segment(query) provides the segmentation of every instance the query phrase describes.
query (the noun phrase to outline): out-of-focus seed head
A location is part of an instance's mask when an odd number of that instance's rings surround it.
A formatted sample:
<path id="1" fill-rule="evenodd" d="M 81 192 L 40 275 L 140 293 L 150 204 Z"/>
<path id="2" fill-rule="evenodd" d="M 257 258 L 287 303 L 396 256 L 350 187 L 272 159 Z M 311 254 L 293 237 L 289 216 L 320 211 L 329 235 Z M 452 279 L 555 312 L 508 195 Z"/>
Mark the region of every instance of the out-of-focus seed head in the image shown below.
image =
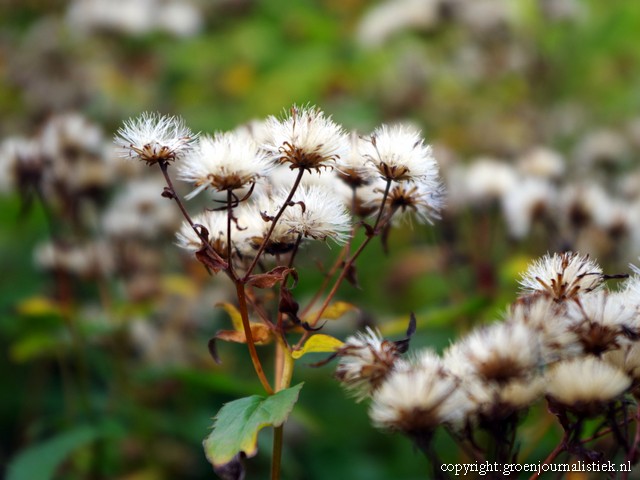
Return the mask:
<path id="1" fill-rule="evenodd" d="M 631 385 L 631 379 L 624 372 L 602 360 L 591 356 L 585 356 L 557 363 L 550 367 L 546 373 L 546 394 L 554 402 L 574 412 L 590 415 L 600 413 L 610 403 L 618 399 Z"/>
<path id="2" fill-rule="evenodd" d="M 505 320 L 508 323 L 519 323 L 525 325 L 532 330 L 539 340 L 542 360 L 545 365 L 562 359 L 567 359 L 583 354 L 583 349 L 576 332 L 571 329 L 571 323 L 566 315 L 566 304 L 556 302 L 550 294 L 544 293 L 536 293 L 521 297 L 512 305 Z"/>
<path id="3" fill-rule="evenodd" d="M 415 364 L 404 363 L 389 374 L 380 387 L 374 392 L 369 414 L 375 426 L 394 431 L 400 431 L 415 437 L 427 434 L 441 424 L 456 421 L 463 410 L 462 405 L 466 400 L 458 390 L 458 380 L 445 369 L 439 357 L 431 351 L 424 351 Z"/>
<path id="4" fill-rule="evenodd" d="M 336 377 L 353 396 L 359 401 L 369 397 L 381 386 L 385 379 L 395 368 L 401 352 L 396 343 L 382 338 L 379 332 L 367 327 L 366 331 L 347 338 L 344 344 L 337 352 L 339 362 L 335 373 Z"/>
<path id="5" fill-rule="evenodd" d="M 463 377 L 472 374 L 485 381 L 501 385 L 516 379 L 526 378 L 541 367 L 542 360 L 539 340 L 533 331 L 524 324 L 497 323 L 473 332 L 451 346 L 445 353 L 444 360 L 449 370 L 456 375 Z"/>
<path id="6" fill-rule="evenodd" d="M 597 356 L 601 355 L 605 352 L 629 343 L 640 336 L 640 324 L 637 311 L 634 307 L 627 304 L 624 295 L 619 293 L 610 293 L 604 289 L 587 296 L 583 296 L 578 300 L 571 302 L 567 305 L 567 317 L 570 323 L 570 329 L 576 333 L 585 353 Z"/>

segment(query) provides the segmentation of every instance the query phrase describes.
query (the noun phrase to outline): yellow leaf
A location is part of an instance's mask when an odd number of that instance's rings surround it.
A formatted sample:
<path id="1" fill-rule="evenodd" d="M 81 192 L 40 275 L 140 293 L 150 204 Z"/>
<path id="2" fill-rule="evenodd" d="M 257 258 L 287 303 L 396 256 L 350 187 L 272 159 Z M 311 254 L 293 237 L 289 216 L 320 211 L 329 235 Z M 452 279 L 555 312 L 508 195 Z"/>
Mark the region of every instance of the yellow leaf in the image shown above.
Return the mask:
<path id="1" fill-rule="evenodd" d="M 336 320 L 342 317 L 346 312 L 357 310 L 356 306 L 347 302 L 341 301 L 337 301 L 326 308 L 320 317 L 321 319 Z M 314 319 L 318 312 L 314 312 L 306 317 L 310 320 Z"/>
<path id="2" fill-rule="evenodd" d="M 194 282 L 188 277 L 180 275 L 167 275 L 163 277 L 162 282 L 164 289 L 167 293 L 194 299 L 197 295 L 197 291 L 198 289 Z"/>
<path id="3" fill-rule="evenodd" d="M 241 314 L 237 308 L 233 305 L 229 303 L 225 302 L 222 302 L 215 305 L 222 308 L 227 312 L 231 319 L 234 329 L 238 331 L 243 331 L 242 319 Z"/>
<path id="4" fill-rule="evenodd" d="M 298 359 L 307 353 L 316 352 L 333 352 L 340 348 L 343 344 L 343 342 L 336 338 L 325 334 L 317 334 L 310 337 L 305 343 L 303 347 L 299 350 L 292 352 L 292 356 L 294 359 Z"/>
<path id="5" fill-rule="evenodd" d="M 33 316 L 56 315 L 60 314 L 60 310 L 57 304 L 46 297 L 34 296 L 21 301 L 17 306 L 17 310 L 20 315 L 29 316 Z"/>

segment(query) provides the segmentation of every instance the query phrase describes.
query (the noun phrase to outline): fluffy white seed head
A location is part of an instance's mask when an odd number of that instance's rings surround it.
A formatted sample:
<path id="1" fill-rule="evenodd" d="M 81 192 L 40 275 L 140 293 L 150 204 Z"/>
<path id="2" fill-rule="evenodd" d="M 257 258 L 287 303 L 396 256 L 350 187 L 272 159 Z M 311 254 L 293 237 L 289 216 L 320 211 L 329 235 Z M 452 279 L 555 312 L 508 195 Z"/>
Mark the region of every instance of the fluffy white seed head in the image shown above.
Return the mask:
<path id="1" fill-rule="evenodd" d="M 570 323 L 570 327 L 576 334 L 586 353 L 598 356 L 607 351 L 631 342 L 631 338 L 637 338 L 640 333 L 640 326 L 637 310 L 626 302 L 624 295 L 619 293 L 611 293 L 606 290 L 601 290 L 569 303 L 567 307 L 567 316 Z"/>
<path id="2" fill-rule="evenodd" d="M 338 351 L 339 362 L 335 373 L 336 377 L 353 396 L 359 401 L 369 397 L 374 391 L 378 389 L 384 380 L 395 367 L 401 353 L 395 343 L 384 339 L 377 330 L 367 327 L 365 332 L 360 332 L 353 336 L 349 337 Z"/>
<path id="3" fill-rule="evenodd" d="M 204 213 L 194 216 L 193 219 L 194 224 L 203 226 L 208 233 L 208 241 L 215 251 L 221 255 L 226 255 L 227 237 L 227 211 L 205 211 Z M 200 237 L 194 230 L 189 223 L 185 221 L 176 235 L 178 246 L 190 252 L 196 252 L 200 250 L 204 247 L 203 243 Z M 232 236 L 235 230 L 234 225 L 232 222 Z"/>
<path id="4" fill-rule="evenodd" d="M 317 240 L 325 240 L 330 238 L 339 243 L 343 243 L 347 240 L 351 226 L 351 219 L 340 197 L 330 190 L 319 186 L 307 187 L 301 186 L 296 192 L 292 200 L 294 204 L 287 207 L 280 221 L 292 234 Z"/>
<path id="5" fill-rule="evenodd" d="M 555 199 L 557 195 L 556 189 L 550 182 L 535 178 L 528 178 L 518 183 L 511 188 L 507 190 L 501 198 L 502 211 L 503 211 L 509 232 L 514 238 L 521 239 L 526 237 L 529 233 L 534 220 L 549 211 L 550 207 L 555 204 Z"/>
<path id="6" fill-rule="evenodd" d="M 431 147 L 425 144 L 419 131 L 413 127 L 401 125 L 388 126 L 383 124 L 373 132 L 368 141 L 363 143 L 361 153 L 367 159 L 367 163 L 372 170 L 372 175 L 379 176 L 387 180 L 397 181 L 438 182 L 438 165 L 433 156 Z"/>
<path id="7" fill-rule="evenodd" d="M 603 281 L 603 276 L 601 267 L 587 256 L 574 252 L 548 254 L 531 264 L 528 269 L 522 276 L 520 283 L 524 293 L 548 292 L 557 300 L 563 300 L 575 297 L 580 294 L 590 292 L 600 287 Z"/>
<path id="8" fill-rule="evenodd" d="M 473 375 L 487 382 L 492 382 L 496 384 L 505 384 L 515 379 L 524 379 L 541 367 L 542 361 L 539 340 L 533 331 L 525 325 L 513 323 L 497 323 L 487 327 L 476 330 L 449 347 L 445 353 L 444 360 L 449 370 L 456 375 L 463 377 Z"/>
<path id="9" fill-rule="evenodd" d="M 584 413 L 595 413 L 604 405 L 615 400 L 627 390 L 631 384 L 631 379 L 621 370 L 600 359 L 591 356 L 587 356 L 557 363 L 549 368 L 546 374 L 546 394 L 556 402 L 571 409 Z"/>
<path id="10" fill-rule="evenodd" d="M 104 231 L 111 237 L 121 238 L 130 237 L 150 239 L 156 239 L 162 234 L 172 234 L 179 225 L 179 213 L 169 201 L 161 196 L 163 183 L 160 179 L 148 178 L 144 180 L 131 181 L 127 184 L 124 190 L 116 196 L 104 214 L 102 220 Z"/>
<path id="11" fill-rule="evenodd" d="M 316 107 L 299 107 L 294 105 L 291 109 L 289 114 L 283 120 L 273 116 L 268 118 L 265 123 L 267 140 L 261 145 L 274 159 L 283 164 L 288 164 L 290 168 L 319 171 L 323 169 L 332 168 L 337 160 L 346 154 L 349 148 L 348 138 L 343 129 Z"/>
<path id="12" fill-rule="evenodd" d="M 575 357 L 583 353 L 583 349 L 576 332 L 571 329 L 571 323 L 566 314 L 566 305 L 556 302 L 551 295 L 544 293 L 536 293 L 519 298 L 511 307 L 505 319 L 506 323 L 519 323 L 525 325 L 534 332 L 540 342 L 541 355 L 544 365 L 563 359 Z"/>
<path id="13" fill-rule="evenodd" d="M 623 371 L 633 379 L 636 384 L 640 379 L 640 343 L 634 342 L 631 344 L 624 345 L 614 350 L 605 353 L 602 357 L 603 360 L 618 368 Z"/>
<path id="14" fill-rule="evenodd" d="M 217 133 L 213 136 L 201 136 L 197 145 L 185 158 L 178 167 L 179 177 L 183 180 L 194 184 L 196 188 L 187 198 L 191 198 L 204 189 L 211 188 L 217 191 L 235 190 L 256 182 L 258 178 L 267 175 L 273 166 L 266 153 L 260 149 L 256 143 L 249 139 L 246 133 L 232 132 Z"/>
<path id="15" fill-rule="evenodd" d="M 370 183 L 373 179 L 371 170 L 367 165 L 367 160 L 362 154 L 362 147 L 367 140 L 360 137 L 357 132 L 351 132 L 350 137 L 350 147 L 349 152 L 338 160 L 338 166 L 337 170 L 339 179 L 352 188 L 357 188 Z"/>
<path id="16" fill-rule="evenodd" d="M 145 112 L 140 117 L 126 121 L 123 127 L 119 129 L 114 141 L 120 150 L 120 157 L 136 158 L 151 165 L 161 161 L 167 162 L 182 158 L 191 148 L 196 137 L 186 125 L 182 119 L 178 117 Z"/>
<path id="17" fill-rule="evenodd" d="M 434 220 L 439 219 L 443 203 L 444 192 L 442 186 L 435 181 L 409 181 L 392 184 L 386 197 L 385 206 L 389 213 L 393 212 L 393 221 L 398 222 L 415 219 L 422 224 L 432 224 Z M 386 185 L 384 181 L 378 179 L 372 188 L 361 189 L 360 195 L 365 201 L 365 205 L 370 209 L 372 214 L 377 213 L 383 200 Z"/>
<path id="18" fill-rule="evenodd" d="M 369 414 L 376 427 L 413 434 L 434 430 L 439 424 L 458 421 L 465 399 L 458 390 L 458 380 L 446 370 L 438 356 L 434 352 L 426 351 L 415 364 L 394 370 L 374 394 Z"/>

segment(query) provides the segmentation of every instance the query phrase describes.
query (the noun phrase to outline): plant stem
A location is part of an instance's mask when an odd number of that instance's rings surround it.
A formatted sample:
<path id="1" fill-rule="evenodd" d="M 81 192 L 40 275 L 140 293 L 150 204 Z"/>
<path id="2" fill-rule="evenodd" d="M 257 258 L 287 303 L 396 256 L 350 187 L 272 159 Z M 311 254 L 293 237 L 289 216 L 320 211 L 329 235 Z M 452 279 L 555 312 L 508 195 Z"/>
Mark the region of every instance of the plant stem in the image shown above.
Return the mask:
<path id="1" fill-rule="evenodd" d="M 558 455 L 566 449 L 566 443 L 569 437 L 566 432 L 563 437 L 563 438 L 555 448 L 540 465 L 539 471 L 534 473 L 528 480 L 534 480 L 540 476 L 542 466 L 547 465 L 553 462 Z"/>
<path id="2" fill-rule="evenodd" d="M 294 365 L 294 360 L 283 337 L 278 333 L 277 342 L 277 358 L 282 358 L 282 369 L 276 377 L 278 379 L 275 385 L 276 391 L 280 391 L 289 387 L 291 383 Z M 284 424 L 273 428 L 273 444 L 271 474 L 271 480 L 278 480 L 280 477 L 280 472 L 283 443 L 283 432 Z"/>
<path id="3" fill-rule="evenodd" d="M 271 222 L 270 227 L 259 248 L 252 262 L 248 268 L 242 280 L 246 282 L 249 277 L 256 266 L 269 241 L 270 238 L 278 222 L 294 195 L 300 183 L 305 169 L 299 169 L 298 174 L 292 188 L 282 206 Z"/>
<path id="4" fill-rule="evenodd" d="M 271 469 L 271 480 L 279 480 L 280 476 L 281 464 L 282 449 L 283 443 L 283 429 L 284 425 L 281 425 L 273 428 L 273 447 Z"/>
<path id="5" fill-rule="evenodd" d="M 237 281 L 235 283 L 237 296 L 239 303 L 239 310 L 240 310 L 243 327 L 246 338 L 247 344 L 255 371 L 265 391 L 271 396 L 274 392 L 266 377 L 255 347 L 255 343 L 253 339 L 248 316 L 247 302 L 244 283 Z"/>
<path id="6" fill-rule="evenodd" d="M 165 161 L 160 161 L 158 164 L 161 170 L 173 199 L 174 199 L 184 217 L 201 240 L 203 245 L 216 260 L 224 264 L 225 263 L 209 242 L 207 238 L 203 238 L 203 236 L 194 223 L 176 192 L 171 179 L 168 173 L 168 163 Z"/>

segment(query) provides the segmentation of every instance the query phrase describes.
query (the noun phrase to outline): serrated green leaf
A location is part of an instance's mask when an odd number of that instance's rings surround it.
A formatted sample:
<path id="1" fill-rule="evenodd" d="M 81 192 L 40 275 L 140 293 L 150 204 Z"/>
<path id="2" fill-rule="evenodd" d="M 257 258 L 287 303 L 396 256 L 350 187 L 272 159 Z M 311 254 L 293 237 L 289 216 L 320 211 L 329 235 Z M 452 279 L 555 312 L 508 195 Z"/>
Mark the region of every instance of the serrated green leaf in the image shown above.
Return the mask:
<path id="1" fill-rule="evenodd" d="M 243 452 L 248 457 L 254 456 L 257 452 L 257 434 L 263 428 L 269 426 L 279 426 L 284 423 L 297 401 L 300 390 L 303 384 L 302 383 L 295 386 L 265 397 L 255 395 L 230 402 L 224 405 L 215 417 L 215 422 L 211 434 L 204 440 L 203 444 L 207 458 L 214 467 L 218 468 L 232 461 L 238 453 Z"/>
<path id="2" fill-rule="evenodd" d="M 27 448 L 21 452 L 12 460 L 7 469 L 7 480 L 48 480 L 54 478 L 55 473 L 58 468 L 74 450 L 95 440 L 101 433 L 96 427 L 84 425 L 56 436 L 39 444 Z"/>

